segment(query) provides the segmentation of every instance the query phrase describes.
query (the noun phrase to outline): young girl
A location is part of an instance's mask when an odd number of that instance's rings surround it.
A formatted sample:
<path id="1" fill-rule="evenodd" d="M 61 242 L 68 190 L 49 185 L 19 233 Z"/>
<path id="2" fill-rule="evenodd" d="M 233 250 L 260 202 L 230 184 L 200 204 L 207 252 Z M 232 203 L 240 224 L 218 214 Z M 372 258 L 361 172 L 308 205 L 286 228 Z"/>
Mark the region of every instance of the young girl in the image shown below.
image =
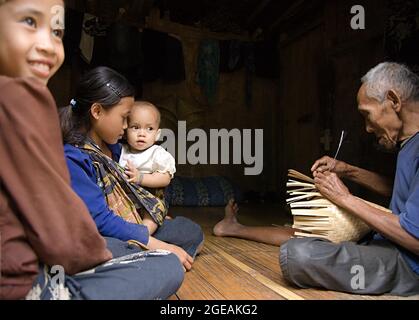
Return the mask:
<path id="1" fill-rule="evenodd" d="M 48 81 L 60 67 L 64 59 L 64 52 L 62 42 L 64 19 L 64 3 L 60 0 L 0 0 L 0 211 L 0 299 L 70 299 L 164 299 L 175 293 L 184 278 L 181 265 L 175 255 L 153 256 L 146 259 L 125 255 L 132 252 L 139 256 L 144 253 L 115 239 L 109 239 L 108 245 L 112 246 L 112 253 L 125 261 L 110 260 L 112 256 L 82 200 L 71 189 L 70 178 L 64 157 L 56 105 L 46 86 Z M 49 271 L 54 265 L 54 272 L 52 277 Z"/>
<path id="2" fill-rule="evenodd" d="M 134 104 L 134 92 L 126 79 L 114 70 L 104 67 L 98 67 L 86 73 L 80 80 L 75 96 L 70 105 L 60 111 L 65 152 L 72 181 L 73 188 L 85 202 L 91 213 L 102 235 L 117 238 L 124 241 L 133 240 L 152 249 L 165 249 L 176 254 L 179 258 L 186 270 L 190 269 L 195 255 L 203 241 L 203 236 L 201 228 L 190 220 L 181 217 L 171 220 L 165 220 L 167 209 L 163 201 L 138 185 L 130 183 L 126 177 L 123 168 L 118 165 L 122 148 L 117 142 L 122 137 L 127 126 L 127 119 Z M 152 220 L 159 227 L 152 237 L 144 223 L 144 219 Z"/>
<path id="3" fill-rule="evenodd" d="M 154 144 L 160 138 L 161 129 L 159 129 L 161 116 L 159 110 L 153 104 L 143 101 L 136 101 L 128 119 L 128 127 L 126 131 L 127 145 L 123 145 L 119 164 L 124 168 L 129 181 L 150 189 L 147 189 L 158 197 L 164 200 L 164 188 L 169 185 L 172 178 L 176 171 L 175 166 L 175 160 L 172 155 L 163 148 Z M 144 217 L 143 222 L 148 228 L 150 234 L 153 234 L 157 228 L 157 224 L 151 219 Z"/>

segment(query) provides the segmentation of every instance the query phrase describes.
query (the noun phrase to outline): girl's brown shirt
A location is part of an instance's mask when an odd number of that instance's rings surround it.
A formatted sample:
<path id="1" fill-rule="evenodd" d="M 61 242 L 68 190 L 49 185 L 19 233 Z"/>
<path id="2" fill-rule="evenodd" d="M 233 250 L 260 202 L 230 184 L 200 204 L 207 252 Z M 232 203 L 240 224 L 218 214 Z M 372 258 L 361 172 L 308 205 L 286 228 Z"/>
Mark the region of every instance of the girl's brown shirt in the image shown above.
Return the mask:
<path id="1" fill-rule="evenodd" d="M 66 273 L 71 275 L 91 268 L 112 258 L 111 252 L 106 249 L 106 243 L 99 233 L 94 222 L 82 200 L 72 191 L 70 177 L 65 160 L 58 114 L 55 102 L 47 87 L 32 79 L 16 79 L 0 76 L 0 264 L 0 299 L 23 299 L 29 291 L 39 271 L 39 263 L 51 266 L 58 265 L 63 266 Z"/>

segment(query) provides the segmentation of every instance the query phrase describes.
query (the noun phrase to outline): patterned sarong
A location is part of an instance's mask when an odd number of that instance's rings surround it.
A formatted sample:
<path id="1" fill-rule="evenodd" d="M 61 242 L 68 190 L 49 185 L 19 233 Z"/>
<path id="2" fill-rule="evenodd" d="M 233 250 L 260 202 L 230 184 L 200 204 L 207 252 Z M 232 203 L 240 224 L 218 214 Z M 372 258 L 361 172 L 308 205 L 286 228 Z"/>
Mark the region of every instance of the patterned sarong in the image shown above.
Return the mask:
<path id="1" fill-rule="evenodd" d="M 142 224 L 142 219 L 144 216 L 144 212 L 148 212 L 159 227 L 163 222 L 168 210 L 168 205 L 164 199 L 154 195 L 140 186 L 129 182 L 124 175 L 124 169 L 117 163 L 103 153 L 100 149 L 91 139 L 86 139 L 84 146 L 77 146 L 89 155 L 92 160 L 97 176 L 97 185 L 101 188 L 104 193 L 107 204 L 114 212 L 128 222 Z"/>

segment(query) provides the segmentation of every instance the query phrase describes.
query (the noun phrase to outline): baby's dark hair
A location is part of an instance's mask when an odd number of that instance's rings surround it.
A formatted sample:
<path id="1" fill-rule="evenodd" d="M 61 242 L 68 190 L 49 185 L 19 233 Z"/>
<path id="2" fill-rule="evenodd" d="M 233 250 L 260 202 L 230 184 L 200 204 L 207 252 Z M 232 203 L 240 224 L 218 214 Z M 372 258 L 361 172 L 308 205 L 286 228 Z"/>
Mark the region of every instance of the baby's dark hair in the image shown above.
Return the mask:
<path id="1" fill-rule="evenodd" d="M 161 120 L 161 113 L 158 107 L 157 107 L 152 103 L 148 101 L 142 100 L 136 100 L 133 108 L 139 107 L 137 108 L 148 107 L 152 109 L 156 112 L 158 125 L 160 126 Z"/>
<path id="2" fill-rule="evenodd" d="M 134 97 L 135 93 L 133 88 L 126 78 L 114 70 L 107 67 L 97 67 L 85 73 L 81 78 L 74 97 L 71 101 L 69 106 L 64 107 L 59 110 L 61 127 L 64 143 L 76 145 L 81 143 L 85 140 L 87 132 L 91 129 L 90 108 L 96 102 L 106 109 L 110 109 L 116 105 L 125 97 Z"/>

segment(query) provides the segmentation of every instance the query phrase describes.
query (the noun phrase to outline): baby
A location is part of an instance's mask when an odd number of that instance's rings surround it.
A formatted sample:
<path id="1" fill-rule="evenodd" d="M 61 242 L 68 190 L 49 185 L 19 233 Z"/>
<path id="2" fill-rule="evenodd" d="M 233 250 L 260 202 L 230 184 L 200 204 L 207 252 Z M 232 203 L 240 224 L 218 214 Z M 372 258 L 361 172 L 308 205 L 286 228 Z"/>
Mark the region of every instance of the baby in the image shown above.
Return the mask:
<path id="1" fill-rule="evenodd" d="M 176 171 L 174 157 L 162 147 L 154 144 L 159 138 L 161 133 L 160 124 L 161 115 L 157 107 L 150 103 L 145 101 L 136 101 L 131 111 L 128 121 L 128 127 L 126 131 L 127 145 L 123 145 L 119 164 L 125 168 L 125 172 L 130 182 L 138 184 L 145 188 L 158 189 L 149 191 L 162 198 L 164 197 L 164 188 L 169 185 Z M 149 229 L 151 236 L 158 227 L 151 218 L 149 220 L 146 215 L 143 222 Z"/>

